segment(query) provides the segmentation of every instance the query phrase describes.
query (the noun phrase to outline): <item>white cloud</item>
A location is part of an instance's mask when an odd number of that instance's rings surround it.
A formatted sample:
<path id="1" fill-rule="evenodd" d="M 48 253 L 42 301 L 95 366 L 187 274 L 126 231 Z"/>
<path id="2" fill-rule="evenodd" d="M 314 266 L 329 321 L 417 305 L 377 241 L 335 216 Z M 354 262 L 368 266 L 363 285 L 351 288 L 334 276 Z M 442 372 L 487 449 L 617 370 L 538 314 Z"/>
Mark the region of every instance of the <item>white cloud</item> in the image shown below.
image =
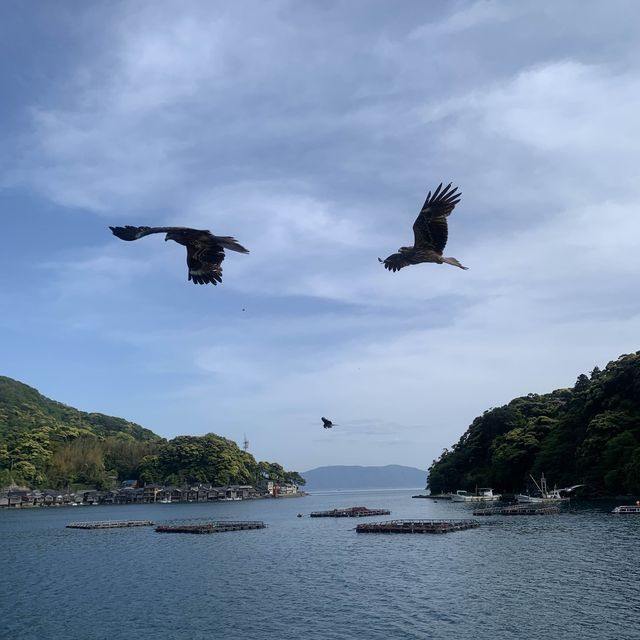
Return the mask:
<path id="1" fill-rule="evenodd" d="M 571 386 L 577 375 L 626 351 L 636 338 L 640 312 L 618 320 L 586 314 L 578 318 L 557 319 L 555 310 L 532 302 L 504 297 L 490 300 L 439 328 L 398 332 L 389 326 L 385 338 L 344 344 L 337 350 L 315 350 L 307 361 L 286 360 L 294 366 L 278 366 L 276 352 L 253 345 L 248 348 L 224 348 L 223 354 L 216 348 L 206 354 L 217 374 L 213 378 L 205 377 L 187 396 L 196 415 L 214 411 L 231 436 L 239 439 L 247 428 L 254 445 L 268 457 L 277 457 L 284 439 L 295 433 L 296 445 L 291 454 L 291 463 L 309 467 L 317 459 L 345 463 L 360 459 L 364 449 L 369 463 L 384 463 L 388 454 L 382 445 L 392 436 L 402 439 L 405 459 L 417 465 L 457 439 L 474 417 L 484 410 L 530 392 L 543 393 L 562 386 Z M 328 415 L 342 426 L 324 440 L 308 439 L 320 430 L 319 415 Z M 250 403 L 241 401 L 250 388 Z M 268 345 L 274 336 L 265 334 L 265 341 Z M 375 321 L 368 317 L 365 323 L 370 327 Z"/>
<path id="2" fill-rule="evenodd" d="M 32 135 L 14 177 L 62 205 L 83 208 L 129 224 L 186 224 L 237 237 L 252 253 L 226 256 L 223 286 L 198 289 L 187 284 L 183 248 L 154 239 L 122 244 L 107 235 L 92 249 L 45 258 L 61 318 L 69 317 L 99 342 L 123 344 L 140 358 L 138 375 L 150 376 L 174 402 L 163 411 L 131 398 L 132 411 L 167 430 L 220 430 L 239 439 L 245 429 L 264 456 L 303 468 L 327 462 L 385 463 L 389 443 L 408 461 L 419 466 L 457 438 L 476 414 L 517 394 L 569 384 L 577 374 L 633 348 L 639 311 L 635 274 L 640 268 L 638 207 L 640 195 L 632 168 L 639 164 L 638 73 L 631 63 L 638 46 L 594 7 L 600 31 L 568 24 L 558 39 L 554 14 L 531 2 L 522 9 L 498 2 L 458 3 L 435 23 L 427 6 L 419 28 L 400 11 L 385 21 L 338 6 L 326 15 L 290 3 L 258 3 L 242 20 L 234 5 L 188 4 L 121 6 L 104 27 L 111 47 L 98 49 L 71 74 L 65 103 L 45 100 L 31 106 Z M 423 265 L 390 275 L 376 261 L 411 241 L 411 226 L 425 191 L 449 176 L 460 186 L 464 197 L 451 218 L 447 252 L 470 266 L 468 273 L 443 265 Z M 347 425 L 326 438 L 316 434 L 316 416 L 324 413 Z M 609 47 L 597 43 L 613 32 L 630 51 L 612 61 Z"/>
<path id="3" fill-rule="evenodd" d="M 493 25 L 508 21 L 513 14 L 513 10 L 507 4 L 494 0 L 478 0 L 452 13 L 440 21 L 423 25 L 418 28 L 410 35 L 414 38 L 428 38 L 436 36 L 448 36 L 453 35 L 489 24 Z"/>
<path id="4" fill-rule="evenodd" d="M 559 154 L 577 159 L 582 164 L 588 164 L 602 170 L 605 162 L 628 160 L 630 155 L 636 158 L 638 151 L 634 140 L 640 133 L 640 120 L 636 115 L 634 106 L 640 97 L 637 71 L 621 73 L 605 66 L 586 65 L 570 61 L 563 61 L 525 71 L 505 88 L 498 88 L 478 98 L 477 105 L 482 112 L 487 128 L 498 136 L 504 136 L 528 146 L 534 150 L 549 154 Z"/>

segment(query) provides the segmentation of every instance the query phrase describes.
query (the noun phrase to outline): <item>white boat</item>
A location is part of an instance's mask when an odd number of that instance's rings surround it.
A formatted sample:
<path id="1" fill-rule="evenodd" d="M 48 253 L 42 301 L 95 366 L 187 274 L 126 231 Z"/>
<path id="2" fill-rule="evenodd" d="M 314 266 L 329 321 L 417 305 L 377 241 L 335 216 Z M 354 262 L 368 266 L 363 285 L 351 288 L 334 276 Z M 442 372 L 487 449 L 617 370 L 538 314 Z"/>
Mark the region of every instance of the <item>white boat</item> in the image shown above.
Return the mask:
<path id="1" fill-rule="evenodd" d="M 454 494 L 450 495 L 453 502 L 487 502 L 498 501 L 502 498 L 500 494 L 494 494 L 492 488 L 478 488 L 475 494 L 473 494 L 463 490 L 459 490 Z"/>
<path id="2" fill-rule="evenodd" d="M 531 475 L 530 477 L 538 489 L 539 495 L 533 496 L 526 494 L 519 494 L 515 496 L 517 503 L 551 503 L 568 502 L 569 498 L 566 494 L 571 493 L 577 488 L 585 485 L 580 484 L 569 487 L 558 489 L 555 486 L 553 490 L 548 490 L 546 479 L 543 473 L 539 485 Z"/>
<path id="3" fill-rule="evenodd" d="M 555 503 L 569 500 L 569 498 L 557 497 L 549 495 L 547 496 L 533 496 L 526 494 L 518 494 L 514 497 L 518 503 Z"/>
<path id="4" fill-rule="evenodd" d="M 635 505 L 624 505 L 618 506 L 613 509 L 612 513 L 617 514 L 640 514 L 640 502 Z"/>

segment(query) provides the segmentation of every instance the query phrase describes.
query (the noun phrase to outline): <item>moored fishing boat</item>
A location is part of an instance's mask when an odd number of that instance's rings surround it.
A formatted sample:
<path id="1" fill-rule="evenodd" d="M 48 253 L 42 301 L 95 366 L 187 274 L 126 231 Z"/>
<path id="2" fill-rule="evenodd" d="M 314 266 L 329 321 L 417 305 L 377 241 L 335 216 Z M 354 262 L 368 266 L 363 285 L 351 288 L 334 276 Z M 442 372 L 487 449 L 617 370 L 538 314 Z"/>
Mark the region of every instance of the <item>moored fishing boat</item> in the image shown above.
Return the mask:
<path id="1" fill-rule="evenodd" d="M 569 487 L 559 489 L 555 487 L 552 491 L 548 489 L 546 479 L 543 473 L 539 485 L 531 475 L 530 476 L 536 487 L 539 495 L 519 494 L 514 497 L 518 503 L 555 503 L 568 502 L 570 498 L 566 495 L 572 493 L 576 489 L 585 485 L 580 484 Z"/>
<path id="2" fill-rule="evenodd" d="M 454 494 L 450 495 L 453 502 L 489 502 L 501 500 L 501 494 L 494 494 L 492 488 L 478 488 L 475 494 L 473 494 L 463 490 L 459 490 Z"/>
<path id="3" fill-rule="evenodd" d="M 518 494 L 514 497 L 518 503 L 530 504 L 533 503 L 539 504 L 540 503 L 555 503 L 569 500 L 569 498 L 556 497 L 550 496 L 533 496 L 526 494 Z"/>
<path id="4" fill-rule="evenodd" d="M 612 513 L 617 514 L 640 514 L 640 502 L 635 505 L 622 505 L 618 506 L 613 509 Z"/>

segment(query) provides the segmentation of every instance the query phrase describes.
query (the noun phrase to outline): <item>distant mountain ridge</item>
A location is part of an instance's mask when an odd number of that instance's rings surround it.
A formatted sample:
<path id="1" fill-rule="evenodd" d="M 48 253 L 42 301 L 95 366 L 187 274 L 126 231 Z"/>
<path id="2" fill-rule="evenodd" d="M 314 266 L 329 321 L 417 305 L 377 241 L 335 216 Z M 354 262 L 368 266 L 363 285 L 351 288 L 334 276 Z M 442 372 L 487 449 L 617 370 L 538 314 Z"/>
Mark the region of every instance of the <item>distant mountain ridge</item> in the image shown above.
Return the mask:
<path id="1" fill-rule="evenodd" d="M 300 474 L 308 481 L 304 489 L 308 491 L 327 490 L 369 489 L 420 488 L 425 486 L 427 472 L 413 467 L 398 465 L 374 466 L 336 465 L 319 467 Z"/>

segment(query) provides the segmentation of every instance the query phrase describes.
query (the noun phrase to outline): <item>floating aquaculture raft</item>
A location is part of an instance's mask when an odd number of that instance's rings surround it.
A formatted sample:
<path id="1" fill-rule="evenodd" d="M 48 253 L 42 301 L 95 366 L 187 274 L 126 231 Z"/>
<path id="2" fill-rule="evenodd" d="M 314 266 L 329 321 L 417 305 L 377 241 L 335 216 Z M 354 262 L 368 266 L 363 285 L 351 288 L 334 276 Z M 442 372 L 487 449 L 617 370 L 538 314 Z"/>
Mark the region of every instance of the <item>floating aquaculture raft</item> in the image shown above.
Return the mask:
<path id="1" fill-rule="evenodd" d="M 261 521 L 221 521 L 196 524 L 162 525 L 156 527 L 155 531 L 165 533 L 182 533 L 205 534 L 232 531 L 236 531 L 254 529 L 262 529 L 267 526 Z"/>
<path id="2" fill-rule="evenodd" d="M 325 511 L 312 512 L 309 517 L 362 517 L 380 515 L 389 515 L 391 511 L 383 509 L 370 509 L 366 507 L 357 506 L 355 507 L 336 509 Z"/>
<path id="3" fill-rule="evenodd" d="M 492 507 L 474 510 L 473 513 L 474 516 L 501 515 L 554 515 L 560 513 L 560 506 L 544 505 L 535 506 L 531 505 L 509 505 L 511 506 L 497 507 Z"/>
<path id="4" fill-rule="evenodd" d="M 359 533 L 444 533 L 469 529 L 479 527 L 479 522 L 472 520 L 455 520 L 451 521 L 439 520 L 396 520 L 376 523 L 365 523 L 357 525 L 356 530 Z"/>
<path id="5" fill-rule="evenodd" d="M 119 528 L 149 526 L 156 524 L 152 521 L 146 520 L 126 520 L 124 521 L 105 521 L 83 522 L 74 522 L 66 525 L 67 528 L 86 529 L 96 529 Z"/>

